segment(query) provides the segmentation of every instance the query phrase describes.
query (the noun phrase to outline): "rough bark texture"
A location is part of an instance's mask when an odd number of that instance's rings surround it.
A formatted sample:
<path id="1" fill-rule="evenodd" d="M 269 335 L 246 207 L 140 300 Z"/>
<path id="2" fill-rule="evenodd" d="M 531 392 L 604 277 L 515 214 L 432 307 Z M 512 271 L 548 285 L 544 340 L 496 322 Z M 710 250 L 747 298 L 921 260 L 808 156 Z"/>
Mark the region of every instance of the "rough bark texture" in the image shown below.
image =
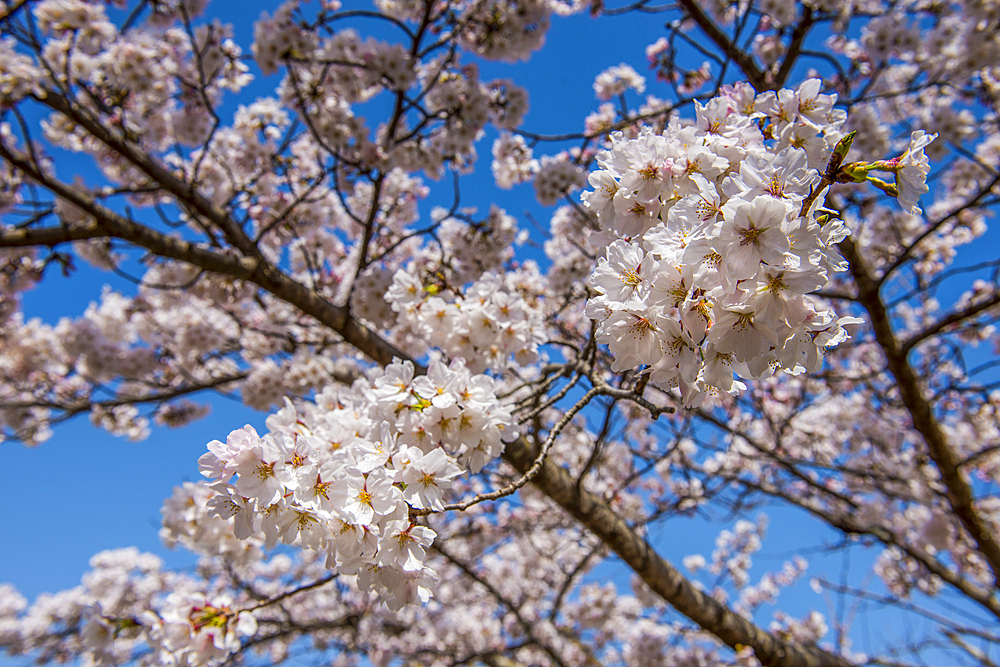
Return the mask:
<path id="1" fill-rule="evenodd" d="M 951 447 L 934 415 L 930 401 L 923 395 L 919 379 L 907 358 L 908 348 L 904 348 L 895 337 L 888 312 L 880 296 L 879 284 L 869 273 L 852 240 L 848 237 L 838 245 L 850 265 L 850 270 L 858 289 L 858 302 L 867 310 L 876 339 L 885 356 L 888 370 L 894 378 L 902 402 L 909 413 L 914 427 L 923 437 L 928 447 L 928 454 L 937 467 L 946 490 L 946 496 L 953 510 L 989 564 L 995 576 L 1000 572 L 1000 545 L 995 534 L 975 510 L 971 486 L 961 471 L 961 460 Z"/>
<path id="2" fill-rule="evenodd" d="M 260 256 L 244 256 L 222 253 L 149 228 L 133 221 L 103 206 L 87 193 L 61 182 L 37 168 L 28 156 L 0 145 L 0 156 L 37 181 L 52 192 L 93 216 L 94 220 L 81 226 L 3 231 L 0 235 L 0 247 L 52 246 L 64 242 L 102 237 L 118 238 L 143 248 L 157 256 L 183 261 L 205 270 L 252 283 L 301 310 L 336 332 L 347 342 L 381 365 L 387 365 L 394 357 L 405 358 L 403 353 L 352 317 L 347 307 L 334 305 L 311 289 L 294 280 Z"/>
<path id="3" fill-rule="evenodd" d="M 849 667 L 851 662 L 816 647 L 783 642 L 697 589 L 676 569 L 658 555 L 653 548 L 602 499 L 578 487 L 573 475 L 547 458 L 539 474 L 531 482 L 579 521 L 600 539 L 637 573 L 648 586 L 681 613 L 734 649 L 750 645 L 760 663 L 773 667 Z M 504 458 L 523 474 L 534 463 L 537 453 L 525 438 L 507 445 Z"/>

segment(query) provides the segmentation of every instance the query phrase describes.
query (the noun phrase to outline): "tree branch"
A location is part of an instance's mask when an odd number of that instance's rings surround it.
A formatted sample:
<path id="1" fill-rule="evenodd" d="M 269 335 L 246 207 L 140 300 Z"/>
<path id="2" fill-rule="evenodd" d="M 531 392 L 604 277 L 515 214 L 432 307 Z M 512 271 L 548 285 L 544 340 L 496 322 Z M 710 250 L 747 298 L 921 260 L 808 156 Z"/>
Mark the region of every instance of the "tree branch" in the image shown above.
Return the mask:
<path id="1" fill-rule="evenodd" d="M 812 8 L 805 4 L 802 17 L 794 28 L 791 40 L 778 71 L 771 86 L 774 90 L 782 88 L 800 54 L 803 43 L 814 22 Z"/>
<path id="2" fill-rule="evenodd" d="M 730 59 L 737 64 L 747 77 L 752 86 L 759 92 L 773 88 L 767 81 L 765 74 L 754 61 L 752 56 L 741 49 L 731 41 L 713 20 L 702 9 L 697 0 L 679 0 L 679 4 L 684 10 L 698 25 L 702 30 L 726 55 Z"/>
<path id="3" fill-rule="evenodd" d="M 888 313 L 879 293 L 879 283 L 870 276 L 852 240 L 849 236 L 837 245 L 848 262 L 858 290 L 858 301 L 866 310 L 871 320 L 876 340 L 886 357 L 888 370 L 894 378 L 904 405 L 910 414 L 914 427 L 923 437 L 928 447 L 929 455 L 936 465 L 946 490 L 946 496 L 955 514 L 960 520 L 989 564 L 996 579 L 1000 571 L 1000 543 L 990 526 L 975 511 L 972 490 L 960 470 L 962 462 L 951 447 L 934 416 L 931 404 L 922 394 L 919 379 L 907 359 L 907 350 L 896 340 Z"/>
<path id="4" fill-rule="evenodd" d="M 919 343 L 938 334 L 953 325 L 975 316 L 995 306 L 1000 304 L 1000 293 L 995 293 L 988 298 L 973 304 L 964 309 L 952 313 L 940 319 L 936 322 L 923 330 L 912 335 L 900 344 L 900 352 L 905 355 Z"/>
<path id="5" fill-rule="evenodd" d="M 118 238 L 144 248 L 156 255 L 189 263 L 208 271 L 250 282 L 301 310 L 337 333 L 347 342 L 381 365 L 388 365 L 394 357 L 406 358 L 405 354 L 349 315 L 346 308 L 332 304 L 313 290 L 296 281 L 260 256 L 239 256 L 221 253 L 157 231 L 125 217 L 100 204 L 83 189 L 69 185 L 38 169 L 27 155 L 0 143 L 0 156 L 54 194 L 93 216 L 94 220 L 83 224 L 79 232 L 62 228 L 49 228 L 42 230 L 19 230 L 0 232 L 0 247 L 27 247 L 41 241 L 42 245 L 102 236 Z"/>
<path id="6" fill-rule="evenodd" d="M 734 649 L 740 646 L 752 646 L 756 658 L 764 665 L 771 667 L 849 667 L 852 663 L 817 647 L 784 642 L 739 615 L 698 589 L 670 564 L 661 558 L 647 542 L 603 499 L 577 486 L 575 480 L 566 469 L 546 458 L 533 483 L 601 540 L 629 565 L 649 587 L 681 613 Z M 535 449 L 523 437 L 507 446 L 503 457 L 522 473 L 532 466 L 537 456 Z"/>

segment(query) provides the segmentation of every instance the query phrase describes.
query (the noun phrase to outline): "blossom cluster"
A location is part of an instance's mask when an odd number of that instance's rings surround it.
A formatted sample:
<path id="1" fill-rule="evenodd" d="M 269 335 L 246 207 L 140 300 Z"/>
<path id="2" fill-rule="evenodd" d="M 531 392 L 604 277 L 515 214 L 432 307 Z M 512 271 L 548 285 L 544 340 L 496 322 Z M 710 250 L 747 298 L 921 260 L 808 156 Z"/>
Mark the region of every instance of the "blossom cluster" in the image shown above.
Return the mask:
<path id="1" fill-rule="evenodd" d="M 207 503 L 218 516 L 233 519 L 236 538 L 247 539 L 262 533 L 268 549 L 279 542 L 325 553 L 327 567 L 358 578 L 359 588 L 380 591 L 387 605 L 394 608 L 428 599 L 435 574 L 423 563 L 435 532 L 411 519 L 411 509 L 441 511 L 453 480 L 467 470 L 476 472 L 503 451 L 502 430 L 511 425 L 511 414 L 497 403 L 492 378 L 471 374 L 460 360 L 448 366 L 435 361 L 424 376 L 415 377 L 412 362 L 394 362 L 372 380 L 357 380 L 350 390 L 324 389 L 313 403 L 297 408 L 290 403 L 267 419 L 268 432 L 261 437 L 250 425 L 232 432 L 225 442 L 212 441 L 198 463 L 203 474 L 215 481 L 211 488 L 218 494 Z"/>
<path id="2" fill-rule="evenodd" d="M 542 205 L 551 206 L 570 191 L 584 186 L 586 182 L 586 176 L 583 170 L 569 158 L 566 153 L 555 156 L 543 156 L 540 162 L 534 182 L 536 198 Z"/>
<path id="3" fill-rule="evenodd" d="M 833 310 L 806 295 L 827 285 L 831 273 L 845 268 L 836 245 L 850 233 L 844 223 L 822 211 L 826 190 L 820 191 L 821 172 L 839 138 L 844 115 L 833 108 L 836 96 L 820 94 L 820 81 L 812 78 L 797 89 L 757 94 L 747 85 L 731 87 L 705 105 L 697 105 L 697 123 L 685 126 L 673 121 L 661 135 L 647 130 L 635 138 L 613 135 L 610 149 L 598 155 L 600 169 L 588 177 L 593 190 L 584 194 L 584 201 L 597 217 L 606 249 L 589 281 L 598 294 L 589 300 L 585 312 L 599 322 L 598 341 L 608 345 L 614 357 L 614 371 L 643 367 L 660 388 L 679 387 L 687 405 L 697 405 L 708 391 L 734 392 L 745 387 L 733 374 L 745 379 L 764 378 L 779 369 L 795 374 L 819 369 L 825 349 L 849 338 L 843 326 L 860 320 L 837 317 Z M 908 171 L 906 206 L 927 170 Z M 920 153 L 927 140 L 920 132 L 911 155 Z"/>
<path id="4" fill-rule="evenodd" d="M 487 368 L 502 370 L 508 366 L 512 357 L 521 365 L 529 364 L 537 358 L 539 345 L 544 341 L 544 323 L 541 310 L 532 306 L 517 291 L 506 288 L 497 274 L 488 271 L 460 294 L 428 288 L 410 272 L 398 270 L 385 297 L 405 325 L 430 341 L 450 358 L 463 358 L 472 370 L 481 371 Z"/>
<path id="5" fill-rule="evenodd" d="M 622 63 L 620 65 L 611 67 L 598 75 L 595 80 L 593 86 L 597 99 L 606 101 L 623 94 L 628 90 L 632 89 L 641 94 L 645 91 L 645 78 L 640 75 L 629 65 Z"/>
<path id="6" fill-rule="evenodd" d="M 493 160 L 492 170 L 497 186 L 503 189 L 510 189 L 513 185 L 529 181 L 534 174 L 538 172 L 540 165 L 533 157 L 533 152 L 522 136 L 503 133 L 494 143 L 492 149 Z"/>
<path id="7" fill-rule="evenodd" d="M 86 606 L 81 613 L 81 639 L 92 660 L 98 664 L 112 664 L 121 659 L 121 648 L 115 645 L 123 629 L 129 629 L 136 639 L 143 639 L 153 651 L 160 664 L 205 665 L 223 659 L 241 648 L 240 636 L 250 637 L 256 634 L 258 626 L 253 613 L 232 609 L 232 598 L 226 595 L 208 596 L 200 592 L 175 592 L 168 595 L 159 615 L 147 610 L 137 620 L 127 620 L 106 616 L 100 602 Z"/>

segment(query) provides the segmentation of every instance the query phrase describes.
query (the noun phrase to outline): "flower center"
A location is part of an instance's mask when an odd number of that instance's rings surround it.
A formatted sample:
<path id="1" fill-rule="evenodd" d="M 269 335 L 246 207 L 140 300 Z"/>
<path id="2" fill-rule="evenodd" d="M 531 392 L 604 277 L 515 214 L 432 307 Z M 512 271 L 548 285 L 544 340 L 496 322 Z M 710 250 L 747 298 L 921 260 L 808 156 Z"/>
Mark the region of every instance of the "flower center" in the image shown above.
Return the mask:
<path id="1" fill-rule="evenodd" d="M 745 246 L 756 243 L 758 238 L 765 230 L 751 227 L 740 231 L 741 237 L 740 245 Z"/>
<path id="2" fill-rule="evenodd" d="M 767 191 L 767 193 L 776 198 L 784 198 L 784 185 L 780 180 L 777 175 L 771 176 L 771 179 Z"/>
<path id="3" fill-rule="evenodd" d="M 619 276 L 622 282 L 628 286 L 635 287 L 639 285 L 641 281 L 638 272 L 638 267 L 635 269 L 629 269 L 627 268 L 620 272 Z"/>

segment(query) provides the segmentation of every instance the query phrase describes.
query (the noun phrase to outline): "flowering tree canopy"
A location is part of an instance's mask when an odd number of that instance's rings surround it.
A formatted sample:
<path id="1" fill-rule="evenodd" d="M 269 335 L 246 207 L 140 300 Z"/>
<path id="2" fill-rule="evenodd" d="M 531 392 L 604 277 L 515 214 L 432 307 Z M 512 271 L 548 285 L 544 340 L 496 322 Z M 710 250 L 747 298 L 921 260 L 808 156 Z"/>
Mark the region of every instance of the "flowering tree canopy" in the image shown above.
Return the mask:
<path id="1" fill-rule="evenodd" d="M 616 6 L 600 0 L 376 0 L 373 4 L 289 0 L 261 16 L 247 45 L 200 0 L 10 0 L 0 3 L 0 436 L 42 447 L 55 425 L 82 413 L 112 433 L 141 440 L 153 426 L 181 426 L 207 413 L 202 396 L 220 392 L 268 414 L 264 429 L 225 423 L 196 463 L 205 481 L 181 485 L 164 504 L 162 538 L 200 556 L 195 572 L 170 572 L 156 556 L 125 549 L 97 554 L 81 586 L 28 603 L 12 586 L 0 583 L 0 649 L 45 663 L 210 665 L 281 662 L 303 647 L 340 665 L 651 666 L 996 664 L 1000 659 L 1000 396 L 996 373 L 1000 261 L 989 247 L 986 220 L 1000 197 L 1000 5 L 987 0 L 929 2 L 681 0 Z M 634 13 L 656 17 L 663 35 L 646 48 L 652 83 L 626 62 L 608 67 L 593 80 L 598 108 L 568 110 L 562 135 L 531 131 L 528 88 L 487 74 L 495 63 L 528 63 L 555 22 L 579 13 L 613 27 Z M 827 572 L 810 572 L 812 588 L 779 595 L 806 574 L 808 553 L 794 553 L 773 572 L 750 571 L 768 524 L 755 508 L 786 510 L 840 538 L 823 548 L 863 559 L 872 577 L 860 588 Z M 84 312 L 49 323 L 22 309 L 22 295 L 54 271 L 72 272 L 82 262 L 131 281 L 106 291 Z M 655 545 L 689 516 L 723 521 L 714 552 L 673 562 Z M 860 609 L 920 623 L 903 641 L 859 647 L 853 621 Z M 503 190 L 532 185 L 547 220 L 518 219 L 499 194 L 461 188 L 478 168 Z M 491 171 L 477 162 L 491 144 Z"/>

